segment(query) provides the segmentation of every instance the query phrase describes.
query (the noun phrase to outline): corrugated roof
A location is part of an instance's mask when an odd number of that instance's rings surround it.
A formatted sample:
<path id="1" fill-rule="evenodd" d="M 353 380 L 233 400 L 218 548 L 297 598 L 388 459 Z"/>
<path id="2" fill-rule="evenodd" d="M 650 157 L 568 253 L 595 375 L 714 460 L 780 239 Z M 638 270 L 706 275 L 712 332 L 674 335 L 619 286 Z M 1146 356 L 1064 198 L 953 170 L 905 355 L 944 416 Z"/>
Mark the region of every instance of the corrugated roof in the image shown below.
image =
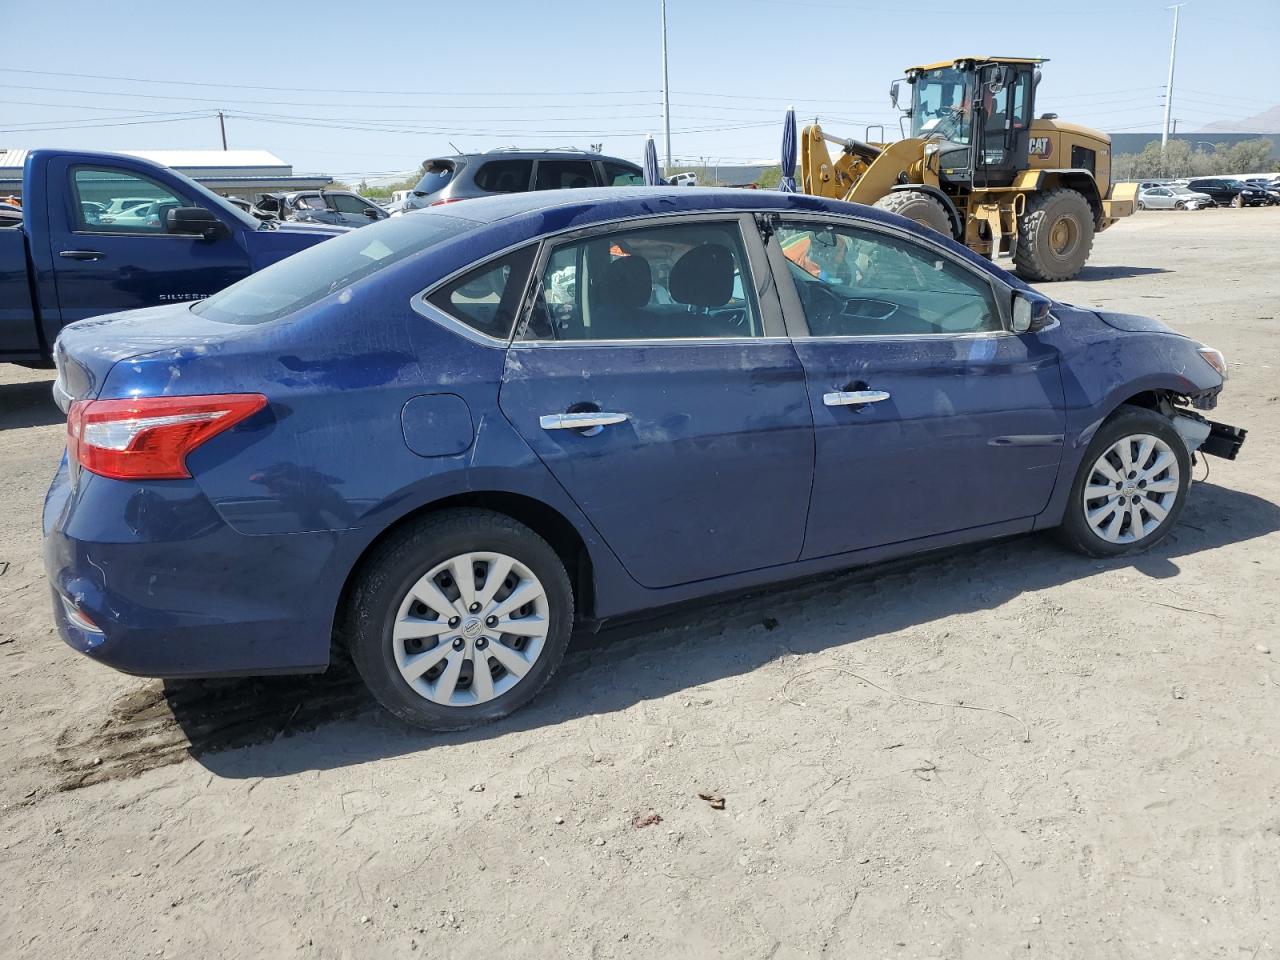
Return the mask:
<path id="1" fill-rule="evenodd" d="M 163 150 L 159 151 L 117 151 L 182 170 L 216 170 L 250 168 L 274 168 L 287 175 L 293 171 L 290 165 L 266 150 Z M 0 170 L 14 169 L 21 170 L 29 150 L 25 149 L 0 149 Z"/>

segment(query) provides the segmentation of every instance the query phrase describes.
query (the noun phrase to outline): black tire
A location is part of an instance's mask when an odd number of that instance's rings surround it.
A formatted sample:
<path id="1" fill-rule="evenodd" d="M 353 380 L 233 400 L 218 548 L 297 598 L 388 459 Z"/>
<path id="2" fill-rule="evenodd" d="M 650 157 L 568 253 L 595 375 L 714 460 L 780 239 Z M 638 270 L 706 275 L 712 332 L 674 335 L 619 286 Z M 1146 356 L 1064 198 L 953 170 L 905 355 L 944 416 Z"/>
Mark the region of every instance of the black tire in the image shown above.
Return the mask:
<path id="1" fill-rule="evenodd" d="M 1185 503 L 1191 475 L 1191 459 L 1185 444 L 1167 417 L 1150 409 L 1123 404 L 1099 429 L 1086 450 L 1071 488 L 1062 524 L 1056 532 L 1059 539 L 1071 549 L 1089 556 L 1103 558 L 1144 551 L 1161 541 L 1176 524 Z M 1174 501 L 1157 527 L 1141 539 L 1127 543 L 1113 543 L 1099 536 L 1087 522 L 1084 497 L 1085 487 L 1096 463 L 1110 447 L 1125 436 L 1153 435 L 1163 441 L 1176 458 L 1178 470 L 1178 487 Z"/>
<path id="2" fill-rule="evenodd" d="M 1175 204 L 1175 210 L 1186 210 L 1186 203 L 1183 201 L 1177 201 Z"/>
<path id="3" fill-rule="evenodd" d="M 955 238 L 951 218 L 943 204 L 934 197 L 922 191 L 911 190 L 893 191 L 876 201 L 874 207 L 903 216 L 939 233 Z"/>
<path id="4" fill-rule="evenodd" d="M 1139 200 L 1137 203 L 1137 209 L 1140 211 L 1146 211 L 1146 206 L 1144 201 Z"/>
<path id="5" fill-rule="evenodd" d="M 1241 194 L 1236 194 L 1230 202 L 1230 206 L 1233 208 L 1239 209 L 1244 207 L 1244 202 Z"/>
<path id="6" fill-rule="evenodd" d="M 1073 279 L 1089 259 L 1095 231 L 1093 212 L 1088 200 L 1078 191 L 1067 188 L 1058 188 L 1029 196 L 1025 212 L 1019 223 L 1019 234 L 1014 259 L 1018 275 L 1029 281 L 1056 281 Z"/>
<path id="7" fill-rule="evenodd" d="M 389 711 L 409 724 L 435 731 L 464 729 L 502 718 L 532 700 L 556 672 L 569 642 L 574 616 L 574 597 L 564 563 L 549 544 L 531 529 L 503 514 L 480 509 L 457 509 L 433 514 L 402 528 L 378 545 L 362 566 L 343 617 L 341 632 L 356 667 L 374 697 Z M 530 570 L 543 587 L 547 599 L 549 626 L 543 649 L 525 675 L 508 690 L 486 702 L 468 706 L 451 706 L 433 702 L 416 692 L 399 672 L 393 650 L 392 629 L 401 603 L 415 583 L 437 565 L 462 554 L 476 551 L 493 551 L 514 558 Z"/>

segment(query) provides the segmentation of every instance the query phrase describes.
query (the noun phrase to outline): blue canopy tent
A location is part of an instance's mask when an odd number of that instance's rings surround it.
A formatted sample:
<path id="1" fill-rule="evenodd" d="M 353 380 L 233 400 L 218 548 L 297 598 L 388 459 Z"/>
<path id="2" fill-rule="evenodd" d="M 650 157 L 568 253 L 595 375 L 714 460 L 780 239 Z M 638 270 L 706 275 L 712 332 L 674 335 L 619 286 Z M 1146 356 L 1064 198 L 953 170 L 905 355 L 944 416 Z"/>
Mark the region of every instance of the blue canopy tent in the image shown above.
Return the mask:
<path id="1" fill-rule="evenodd" d="M 795 177 L 795 172 L 797 157 L 797 136 L 795 112 L 793 107 L 789 106 L 786 112 L 784 122 L 781 153 L 781 177 L 779 187 L 782 192 L 794 193 L 798 192 Z"/>

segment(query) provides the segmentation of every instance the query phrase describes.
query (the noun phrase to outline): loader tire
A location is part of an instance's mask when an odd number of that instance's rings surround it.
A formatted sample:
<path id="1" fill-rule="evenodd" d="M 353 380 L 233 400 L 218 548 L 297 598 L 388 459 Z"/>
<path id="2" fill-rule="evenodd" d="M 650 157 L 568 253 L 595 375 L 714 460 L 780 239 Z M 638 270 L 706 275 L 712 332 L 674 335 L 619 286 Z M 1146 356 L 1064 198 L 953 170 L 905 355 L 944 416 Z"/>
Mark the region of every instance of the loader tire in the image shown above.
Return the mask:
<path id="1" fill-rule="evenodd" d="M 951 219 L 944 205 L 934 197 L 922 191 L 905 190 L 895 191 L 876 201 L 874 207 L 903 216 L 939 233 L 954 238 L 954 234 Z"/>
<path id="2" fill-rule="evenodd" d="M 1028 281 L 1056 281 L 1073 279 L 1088 261 L 1095 232 L 1093 212 L 1087 199 L 1078 191 L 1067 188 L 1058 188 L 1031 196 L 1019 224 L 1019 234 L 1014 259 L 1017 274 Z"/>

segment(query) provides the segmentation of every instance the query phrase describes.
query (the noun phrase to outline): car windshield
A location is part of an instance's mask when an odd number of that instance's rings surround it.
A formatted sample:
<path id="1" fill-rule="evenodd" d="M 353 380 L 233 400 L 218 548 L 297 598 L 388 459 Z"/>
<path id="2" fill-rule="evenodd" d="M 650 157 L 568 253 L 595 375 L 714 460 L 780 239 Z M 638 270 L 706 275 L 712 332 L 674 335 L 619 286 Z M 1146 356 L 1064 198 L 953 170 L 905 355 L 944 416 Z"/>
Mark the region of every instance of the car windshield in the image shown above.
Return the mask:
<path id="1" fill-rule="evenodd" d="M 472 229 L 475 222 L 433 213 L 390 219 L 374 227 L 351 232 L 320 243 L 256 273 L 192 306 L 193 312 L 214 321 L 247 325 L 270 322 L 293 313 L 322 299 L 383 268 Z"/>
<path id="2" fill-rule="evenodd" d="M 451 160 L 433 160 L 427 162 L 423 176 L 414 189 L 415 194 L 421 196 L 427 196 L 435 193 L 443 189 L 451 182 L 460 165 Z"/>
<path id="3" fill-rule="evenodd" d="M 967 121 L 970 105 L 968 85 L 972 75 L 951 68 L 922 71 L 914 83 L 913 107 L 911 121 L 911 133 L 914 138 L 940 135 L 953 143 L 968 144 L 970 137 L 970 126 Z"/>

